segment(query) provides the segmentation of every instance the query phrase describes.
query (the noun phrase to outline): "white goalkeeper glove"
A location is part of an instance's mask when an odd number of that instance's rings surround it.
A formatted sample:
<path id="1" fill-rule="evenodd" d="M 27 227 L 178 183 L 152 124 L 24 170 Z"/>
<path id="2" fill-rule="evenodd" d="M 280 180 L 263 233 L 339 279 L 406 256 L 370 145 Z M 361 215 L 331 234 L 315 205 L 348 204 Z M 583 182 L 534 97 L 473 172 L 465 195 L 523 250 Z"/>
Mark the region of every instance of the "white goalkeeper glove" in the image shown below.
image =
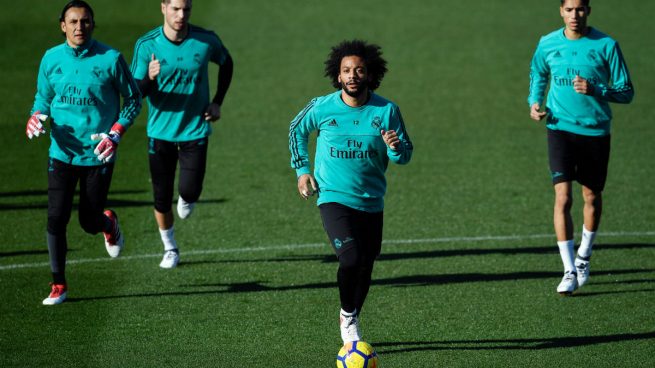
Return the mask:
<path id="1" fill-rule="evenodd" d="M 98 160 L 104 163 L 109 162 L 113 157 L 120 141 L 121 137 L 125 130 L 120 124 L 114 123 L 111 130 L 108 134 L 104 133 L 97 133 L 91 135 L 91 139 L 95 141 L 100 139 L 100 143 L 96 147 L 93 154 L 97 155 Z"/>
<path id="2" fill-rule="evenodd" d="M 47 120 L 48 116 L 39 112 L 41 111 L 36 111 L 29 119 L 26 125 L 26 134 L 29 139 L 31 139 L 36 136 L 37 138 L 41 134 L 45 133 L 44 127 L 42 123 Z"/>

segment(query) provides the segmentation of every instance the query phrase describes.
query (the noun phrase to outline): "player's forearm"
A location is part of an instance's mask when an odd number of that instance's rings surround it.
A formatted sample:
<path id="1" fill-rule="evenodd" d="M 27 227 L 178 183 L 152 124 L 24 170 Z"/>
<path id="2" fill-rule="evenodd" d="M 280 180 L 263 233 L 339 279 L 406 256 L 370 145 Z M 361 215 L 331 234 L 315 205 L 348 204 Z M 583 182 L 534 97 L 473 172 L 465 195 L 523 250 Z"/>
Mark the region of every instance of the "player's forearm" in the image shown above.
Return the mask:
<path id="1" fill-rule="evenodd" d="M 151 80 L 146 76 L 145 78 L 140 80 L 136 80 L 137 85 L 142 96 L 144 98 L 148 96 L 152 90 L 157 88 L 157 81 L 155 80 Z"/>
<path id="2" fill-rule="evenodd" d="M 626 104 L 631 102 L 634 96 L 634 90 L 632 84 L 621 84 L 623 85 L 614 86 L 610 88 L 606 86 L 596 86 L 596 92 L 599 97 L 609 102 Z"/>
<path id="3" fill-rule="evenodd" d="M 229 55 L 228 56 L 225 62 L 219 69 L 217 90 L 212 102 L 218 104 L 219 106 L 222 105 L 224 98 L 231 83 L 234 68 L 233 61 Z"/>
<path id="4" fill-rule="evenodd" d="M 119 123 L 126 129 L 130 127 L 133 124 L 134 120 L 138 115 L 142 107 L 141 102 L 141 97 L 137 90 L 131 96 L 124 98 L 123 107 L 119 115 L 118 123 Z"/>
<path id="5" fill-rule="evenodd" d="M 531 106 L 536 103 L 542 106 L 548 81 L 548 80 L 539 74 L 537 73 L 530 73 L 530 81 L 528 101 L 528 105 Z"/>
<path id="6" fill-rule="evenodd" d="M 411 142 L 407 140 L 401 140 L 399 146 L 395 151 L 390 148 L 387 149 L 387 155 L 391 161 L 397 164 L 403 165 L 408 163 L 411 159 L 413 151 L 413 146 Z"/>
<path id="7" fill-rule="evenodd" d="M 52 101 L 54 97 L 54 93 L 51 87 L 45 81 L 39 80 L 37 84 L 37 91 L 35 95 L 35 99 L 30 115 L 34 113 L 35 111 L 39 111 L 44 114 L 49 115 L 50 113 L 50 106 Z"/>

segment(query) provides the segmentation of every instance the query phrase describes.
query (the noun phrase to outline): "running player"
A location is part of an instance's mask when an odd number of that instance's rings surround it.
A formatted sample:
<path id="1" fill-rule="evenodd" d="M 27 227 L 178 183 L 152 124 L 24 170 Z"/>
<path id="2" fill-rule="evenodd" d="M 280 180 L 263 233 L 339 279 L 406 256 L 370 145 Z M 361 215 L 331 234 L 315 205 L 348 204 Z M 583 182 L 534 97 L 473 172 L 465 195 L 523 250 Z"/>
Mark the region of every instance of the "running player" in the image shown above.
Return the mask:
<path id="1" fill-rule="evenodd" d="M 314 194 L 318 195 L 317 201 L 325 230 L 339 261 L 337 276 L 341 304 L 340 319 L 341 336 L 344 343 L 361 339 L 359 317 L 370 286 L 374 262 L 381 250 L 384 204 L 383 199 L 386 189 L 385 172 L 389 161 L 405 165 L 411 158 L 413 147 L 406 130 L 398 106 L 373 92 L 380 84 L 387 70 L 380 47 L 358 40 L 344 41 L 331 49 L 324 72 L 338 91 L 311 100 L 290 124 L 289 141 L 292 168 L 296 171 L 298 192 L 302 198 L 307 199 Z M 313 131 L 318 131 L 314 169 L 312 173 L 307 146 L 309 134 Z"/>
<path id="2" fill-rule="evenodd" d="M 164 19 L 164 24 L 145 34 L 136 42 L 132 66 L 132 71 L 143 95 L 147 98 L 149 111 L 147 127 L 149 163 L 154 194 L 154 213 L 164 247 L 164 255 L 159 267 L 168 269 L 176 267 L 179 261 L 179 251 L 174 235 L 174 217 L 171 209 L 174 193 L 175 174 L 178 161 L 180 165 L 177 208 L 178 215 L 182 220 L 190 216 L 201 193 L 205 173 L 209 135 L 213 132 L 210 124 L 221 117 L 221 106 L 231 81 L 233 70 L 233 63 L 228 51 L 215 33 L 190 24 L 192 0 L 162 0 L 161 9 Z M 220 65 L 217 90 L 212 100 L 209 100 L 208 65 L 209 61 Z"/>
<path id="3" fill-rule="evenodd" d="M 43 123 L 50 117 L 50 130 L 51 144 L 49 149 L 47 241 L 53 280 L 49 296 L 42 301 L 45 306 L 62 303 L 67 297 L 67 285 L 65 274 L 67 247 L 66 229 L 72 212 L 73 199 L 78 182 L 80 183 L 79 204 L 79 222 L 84 231 L 91 234 L 103 232 L 107 251 L 111 257 L 117 257 L 125 242 L 114 210 L 104 210 L 112 176 L 117 148 L 121 138 L 141 109 L 141 99 L 138 87 L 130 74 L 128 66 L 118 51 L 93 39 L 92 34 L 95 27 L 93 10 L 85 1 L 73 0 L 65 5 L 60 15 L 60 27 L 66 39 L 64 43 L 47 50 L 40 64 L 35 99 L 26 129 L 27 136 L 31 139 L 45 133 Z M 120 96 L 124 99 L 122 110 L 120 104 Z"/>
<path id="4" fill-rule="evenodd" d="M 570 294 L 589 280 L 589 265 L 593 244 L 600 222 L 602 210 L 602 194 L 606 181 L 610 150 L 610 123 L 612 116 L 609 103 L 628 103 L 632 100 L 634 93 L 627 67 L 617 42 L 602 32 L 587 25 L 587 19 L 591 12 L 589 0 L 561 0 L 560 13 L 565 26 L 541 38 L 531 62 L 529 103 L 531 119 L 538 121 L 546 120 L 550 169 L 555 193 L 554 216 L 554 226 L 561 257 L 564 265 L 564 275 L 556 290 L 561 294 Z M 576 257 L 574 250 L 573 223 L 571 213 L 573 179 L 581 184 L 584 203 L 582 238 Z M 550 87 L 545 111 L 541 110 L 546 88 L 550 80 Z"/>

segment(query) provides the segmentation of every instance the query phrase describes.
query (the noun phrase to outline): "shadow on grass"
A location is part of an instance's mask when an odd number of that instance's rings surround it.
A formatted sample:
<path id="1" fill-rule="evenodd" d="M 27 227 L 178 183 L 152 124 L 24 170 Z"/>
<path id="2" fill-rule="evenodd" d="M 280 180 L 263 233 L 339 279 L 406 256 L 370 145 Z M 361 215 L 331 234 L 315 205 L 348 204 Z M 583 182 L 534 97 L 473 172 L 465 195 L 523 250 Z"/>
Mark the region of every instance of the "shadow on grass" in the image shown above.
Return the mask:
<path id="1" fill-rule="evenodd" d="M 8 257 L 23 256 L 35 255 L 48 254 L 48 250 L 46 249 L 43 249 L 39 250 L 26 250 L 20 251 L 4 252 L 0 252 L 0 258 Z"/>
<path id="2" fill-rule="evenodd" d="M 542 338 L 533 339 L 529 338 L 523 339 L 499 339 L 435 341 L 403 342 L 383 342 L 373 343 L 379 353 L 386 355 L 419 351 L 452 350 L 537 350 L 561 348 L 567 348 L 619 342 L 644 340 L 655 339 L 655 332 L 645 332 L 643 333 L 630 333 L 609 335 Z"/>
<path id="3" fill-rule="evenodd" d="M 236 293 L 265 292 L 279 292 L 301 290 L 311 290 L 337 288 L 336 282 L 325 282 L 278 286 L 267 286 L 265 281 L 260 280 L 237 283 L 219 283 L 185 284 L 179 286 L 181 290 L 167 292 L 113 295 L 79 298 L 70 298 L 66 300 L 73 302 L 113 299 L 179 296 L 214 295 Z M 516 273 L 488 274 L 479 273 L 436 275 L 418 275 L 374 280 L 372 284 L 378 286 L 403 287 L 431 286 L 458 283 L 486 282 L 499 281 L 512 281 L 532 279 L 552 278 L 556 279 L 562 276 L 560 272 L 518 272 Z M 595 272 L 596 275 L 606 275 L 629 274 L 649 272 L 655 272 L 655 270 L 613 270 Z M 208 290 L 190 290 L 200 288 L 211 288 Z M 575 294 L 575 298 L 585 294 Z"/>
<path id="4" fill-rule="evenodd" d="M 628 284 L 649 283 L 655 283 L 655 279 L 635 279 L 631 280 L 622 280 L 610 281 L 598 282 L 594 281 L 593 284 L 596 285 L 607 285 Z"/>
<path id="5" fill-rule="evenodd" d="M 125 200 L 108 198 L 106 206 L 108 208 L 144 207 L 152 206 L 154 205 L 152 200 Z M 45 210 L 48 208 L 47 199 L 38 203 L 12 204 L 8 204 L 0 203 L 0 211 L 7 210 L 26 210 L 41 209 Z M 197 202 L 199 203 L 223 203 L 227 201 L 227 199 L 219 198 L 217 199 L 202 199 Z M 77 201 L 73 207 L 77 211 Z M 134 191 L 137 193 L 147 193 L 143 191 Z M 118 192 L 111 192 L 110 194 L 122 194 Z"/>
<path id="6" fill-rule="evenodd" d="M 27 191 L 1 192 L 0 193 L 0 198 L 26 197 L 35 196 L 47 196 L 47 190 L 29 190 Z M 109 192 L 112 194 L 137 194 L 148 193 L 148 190 L 117 190 Z M 76 190 L 76 195 L 79 195 L 79 190 Z"/>
<path id="7" fill-rule="evenodd" d="M 383 252 L 377 259 L 377 261 L 389 261 L 413 259 L 418 259 L 441 258 L 445 257 L 487 255 L 497 254 L 508 255 L 531 254 L 559 254 L 558 246 L 521 247 L 449 250 L 438 249 L 427 251 L 405 252 L 387 253 Z M 216 263 L 249 263 L 272 262 L 307 262 L 336 263 L 338 258 L 333 254 L 319 254 L 315 255 L 310 255 L 288 256 L 273 258 L 238 260 L 226 260 L 216 261 Z M 655 248 L 655 244 L 645 243 L 626 243 L 624 244 L 599 244 L 594 246 L 595 251 Z M 326 241 L 326 249 L 330 246 Z M 203 263 L 209 263 L 212 261 L 206 261 Z"/>
<path id="8" fill-rule="evenodd" d="M 574 294 L 574 297 L 578 298 L 581 297 L 589 297 L 605 295 L 610 295 L 623 294 L 639 292 L 651 292 L 655 291 L 655 289 L 651 288 L 650 289 L 646 289 L 624 290 L 612 291 L 590 292 L 582 292 Z"/>

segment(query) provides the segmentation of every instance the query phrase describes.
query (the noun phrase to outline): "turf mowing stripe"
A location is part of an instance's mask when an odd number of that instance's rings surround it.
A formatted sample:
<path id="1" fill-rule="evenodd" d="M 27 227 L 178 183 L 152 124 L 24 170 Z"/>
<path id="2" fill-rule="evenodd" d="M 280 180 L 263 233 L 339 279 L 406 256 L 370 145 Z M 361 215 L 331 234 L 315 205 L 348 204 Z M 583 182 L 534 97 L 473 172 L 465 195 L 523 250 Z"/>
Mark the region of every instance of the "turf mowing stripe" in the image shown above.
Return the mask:
<path id="1" fill-rule="evenodd" d="M 389 245 L 414 244 L 455 242 L 476 241 L 503 240 L 511 240 L 534 239 L 554 237 L 554 234 L 535 234 L 531 235 L 482 236 L 474 237 L 451 237 L 437 238 L 385 240 L 382 244 Z M 327 242 L 323 243 L 293 244 L 274 246 L 261 246 L 241 248 L 225 249 L 214 249 L 189 251 L 185 251 L 183 255 L 200 255 L 215 254 L 242 253 L 277 250 L 292 250 L 310 248 L 316 248 L 327 246 Z M 124 260 L 130 260 L 161 257 L 161 253 L 151 254 L 127 256 L 114 259 L 106 257 L 100 258 L 91 258 L 75 260 L 67 260 L 67 264 L 76 264 L 102 262 Z M 0 266 L 0 271 L 14 269 L 44 267 L 50 266 L 48 262 L 39 262 L 35 263 L 11 264 Z M 655 236 L 655 231 L 648 231 L 646 232 L 616 232 L 600 233 L 599 237 L 641 236 Z"/>

